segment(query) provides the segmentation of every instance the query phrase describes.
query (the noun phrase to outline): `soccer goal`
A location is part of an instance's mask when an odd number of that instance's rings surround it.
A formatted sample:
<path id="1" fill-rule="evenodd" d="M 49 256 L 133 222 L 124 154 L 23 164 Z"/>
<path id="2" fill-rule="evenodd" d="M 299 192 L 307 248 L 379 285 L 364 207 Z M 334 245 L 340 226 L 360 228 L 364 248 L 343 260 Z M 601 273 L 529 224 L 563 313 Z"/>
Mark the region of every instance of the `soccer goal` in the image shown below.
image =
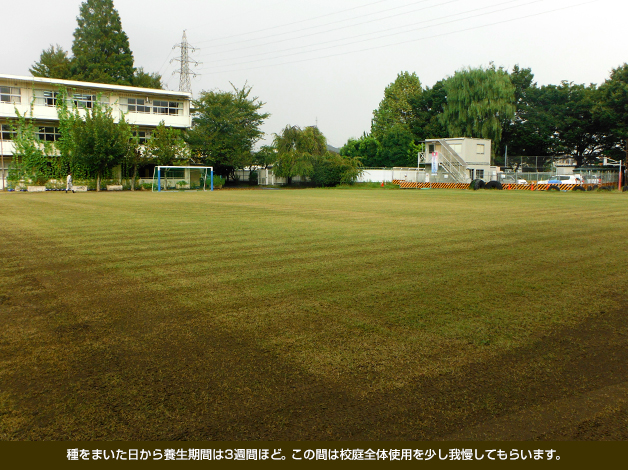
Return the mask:
<path id="1" fill-rule="evenodd" d="M 190 190 L 214 190 L 213 183 L 213 167 L 193 166 L 156 166 L 153 173 L 152 190 L 160 192 L 165 191 Z"/>

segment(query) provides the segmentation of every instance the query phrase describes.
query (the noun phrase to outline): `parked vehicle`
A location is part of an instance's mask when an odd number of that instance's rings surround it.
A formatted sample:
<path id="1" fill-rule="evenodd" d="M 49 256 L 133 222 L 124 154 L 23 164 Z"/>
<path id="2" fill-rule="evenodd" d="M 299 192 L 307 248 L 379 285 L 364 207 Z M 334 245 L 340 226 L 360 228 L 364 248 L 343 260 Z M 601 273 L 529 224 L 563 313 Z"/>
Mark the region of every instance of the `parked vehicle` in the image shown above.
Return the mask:
<path id="1" fill-rule="evenodd" d="M 582 175 L 578 174 L 572 175 L 558 175 L 552 176 L 549 180 L 543 181 L 538 181 L 538 184 L 553 184 L 557 185 L 566 184 L 575 184 L 580 185 L 584 183 Z"/>

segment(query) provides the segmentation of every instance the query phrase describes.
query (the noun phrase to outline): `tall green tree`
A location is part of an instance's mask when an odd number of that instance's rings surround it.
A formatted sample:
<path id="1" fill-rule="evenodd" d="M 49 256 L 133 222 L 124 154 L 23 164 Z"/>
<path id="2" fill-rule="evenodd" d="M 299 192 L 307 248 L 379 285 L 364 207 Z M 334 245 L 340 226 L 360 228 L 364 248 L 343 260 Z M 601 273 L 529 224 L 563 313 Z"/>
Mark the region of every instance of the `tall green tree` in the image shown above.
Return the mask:
<path id="1" fill-rule="evenodd" d="M 132 138 L 132 130 L 122 115 L 118 123 L 113 119 L 111 107 L 100 104 L 98 99 L 91 109 L 79 110 L 77 106 L 69 110 L 67 101 L 63 99 L 66 91 L 62 91 L 57 102 L 62 138 L 60 144 L 61 151 L 71 159 L 72 166 L 81 168 L 88 176 L 96 177 L 96 190 L 100 191 L 101 178 L 116 166 L 123 162 L 129 151 L 129 143 Z"/>
<path id="2" fill-rule="evenodd" d="M 277 159 L 274 169 L 274 175 L 287 179 L 288 185 L 292 184 L 292 179 L 296 176 L 309 177 L 312 175 L 315 160 L 325 154 L 327 145 L 326 139 L 317 127 L 313 126 L 302 129 L 298 126 L 292 126 L 288 125 L 282 130 L 281 134 L 275 134 L 274 139 L 274 146 L 277 152 Z"/>
<path id="3" fill-rule="evenodd" d="M 266 104 L 257 97 L 251 96 L 252 88 L 245 84 L 242 89 L 238 89 L 234 86 L 232 91 L 203 91 L 197 100 L 192 101 L 196 111 L 193 120 L 193 124 L 185 138 L 191 149 L 192 153 L 191 158 L 196 162 L 213 166 L 216 173 L 229 178 L 237 168 L 242 168 L 251 164 L 253 147 L 263 136 L 261 125 L 271 114 L 261 112 L 261 108 Z"/>
<path id="4" fill-rule="evenodd" d="M 122 28 L 120 17 L 111 0 L 87 0 L 80 5 L 80 13 L 77 18 L 78 26 L 74 33 L 74 39 L 72 50 L 74 57 L 72 64 L 72 76 L 75 80 L 126 85 L 131 85 L 134 74 L 134 62 L 133 55 L 130 49 L 128 37 Z"/>
<path id="5" fill-rule="evenodd" d="M 351 138 L 340 150 L 340 155 L 355 158 L 359 158 L 362 165 L 363 166 L 368 168 L 382 166 L 380 160 L 381 143 L 374 137 L 370 134 L 365 133 L 358 139 Z"/>
<path id="6" fill-rule="evenodd" d="M 68 56 L 68 52 L 58 45 L 52 45 L 47 49 L 41 52 L 39 61 L 33 64 L 33 65 L 29 70 L 34 77 L 42 77 L 62 79 L 70 79 L 72 76 L 71 67 L 72 63 L 70 58 Z"/>
<path id="7" fill-rule="evenodd" d="M 13 137 L 14 153 L 14 161 L 9 170 L 8 181 L 30 180 L 43 185 L 49 178 L 60 176 L 59 165 L 58 159 L 55 156 L 54 146 L 49 142 L 42 142 L 38 137 L 38 127 L 33 119 L 31 108 L 30 117 L 26 113 L 21 114 L 16 109 L 17 119 L 15 127 L 15 133 Z"/>
<path id="8" fill-rule="evenodd" d="M 151 138 L 147 142 L 145 148 L 145 157 L 157 165 L 172 165 L 178 162 L 182 164 L 187 164 L 190 156 L 188 147 L 182 137 L 180 130 L 175 128 L 167 127 L 162 120 L 159 125 L 153 130 Z"/>
<path id="9" fill-rule="evenodd" d="M 409 120 L 409 129 L 414 136 L 415 140 L 420 141 L 430 138 L 440 138 L 448 136 L 447 128 L 441 122 L 440 117 L 447 102 L 447 94 L 445 86 L 445 80 L 440 80 L 434 84 L 432 88 L 426 87 L 422 93 L 416 93 L 408 98 L 408 102 L 411 108 L 411 116 Z"/>
<path id="10" fill-rule="evenodd" d="M 162 77 L 157 73 L 149 73 L 144 71 L 143 67 L 138 67 L 135 71 L 130 84 L 133 86 L 138 87 L 158 89 L 162 89 Z"/>
<path id="11" fill-rule="evenodd" d="M 411 100 L 422 93 L 422 87 L 419 79 L 415 73 L 406 72 L 399 73 L 395 81 L 387 86 L 384 92 L 384 98 L 380 103 L 378 109 L 373 111 L 373 117 L 371 127 L 371 132 L 375 138 L 379 140 L 393 128 L 410 128 L 413 116 L 412 109 Z"/>
<path id="12" fill-rule="evenodd" d="M 149 88 L 162 89 L 161 76 L 157 73 L 148 73 L 141 67 L 135 69 L 133 58 L 126 33 L 122 30 L 120 18 L 113 6 L 112 0 L 87 0 L 80 6 L 80 14 L 77 19 L 78 25 L 75 31 L 72 49 L 74 56 L 68 58 L 68 54 L 59 44 L 42 51 L 40 58 L 29 70 L 33 76 L 126 85 Z"/>
<path id="13" fill-rule="evenodd" d="M 602 123 L 608 131 L 608 136 L 607 147 L 616 158 L 625 159 L 628 161 L 628 64 L 626 62 L 621 66 L 612 70 L 610 77 L 600 86 L 599 93 L 599 100 L 595 110 L 598 121 Z"/>
<path id="14" fill-rule="evenodd" d="M 448 129 L 450 136 L 483 138 L 492 140 L 494 149 L 498 148 L 502 135 L 502 130 L 504 122 L 513 118 L 515 111 L 515 89 L 507 73 L 503 70 L 492 65 L 488 68 L 470 68 L 461 70 L 457 72 L 444 83 L 447 94 L 447 103 L 441 116 L 441 121 Z"/>

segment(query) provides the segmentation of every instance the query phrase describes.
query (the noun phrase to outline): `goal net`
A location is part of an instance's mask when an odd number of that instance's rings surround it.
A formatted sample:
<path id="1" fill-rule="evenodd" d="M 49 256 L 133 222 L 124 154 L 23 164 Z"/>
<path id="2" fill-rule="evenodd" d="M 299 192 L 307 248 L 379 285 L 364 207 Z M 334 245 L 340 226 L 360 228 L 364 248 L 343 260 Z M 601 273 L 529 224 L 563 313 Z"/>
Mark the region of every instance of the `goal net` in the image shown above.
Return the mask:
<path id="1" fill-rule="evenodd" d="M 153 173 L 152 190 L 160 192 L 165 191 L 200 190 L 209 190 L 213 191 L 213 167 L 191 166 L 156 166 Z"/>

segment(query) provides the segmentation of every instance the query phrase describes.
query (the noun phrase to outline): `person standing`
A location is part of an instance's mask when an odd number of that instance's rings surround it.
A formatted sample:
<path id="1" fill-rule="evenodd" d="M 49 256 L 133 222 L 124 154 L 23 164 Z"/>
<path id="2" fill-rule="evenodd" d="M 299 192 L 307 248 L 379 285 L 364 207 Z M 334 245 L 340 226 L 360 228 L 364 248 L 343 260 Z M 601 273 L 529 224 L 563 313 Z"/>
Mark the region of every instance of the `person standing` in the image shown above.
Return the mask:
<path id="1" fill-rule="evenodd" d="M 72 188 L 72 177 L 71 173 L 68 173 L 67 177 L 66 192 L 65 190 L 66 194 L 70 189 L 74 194 L 74 190 Z"/>

